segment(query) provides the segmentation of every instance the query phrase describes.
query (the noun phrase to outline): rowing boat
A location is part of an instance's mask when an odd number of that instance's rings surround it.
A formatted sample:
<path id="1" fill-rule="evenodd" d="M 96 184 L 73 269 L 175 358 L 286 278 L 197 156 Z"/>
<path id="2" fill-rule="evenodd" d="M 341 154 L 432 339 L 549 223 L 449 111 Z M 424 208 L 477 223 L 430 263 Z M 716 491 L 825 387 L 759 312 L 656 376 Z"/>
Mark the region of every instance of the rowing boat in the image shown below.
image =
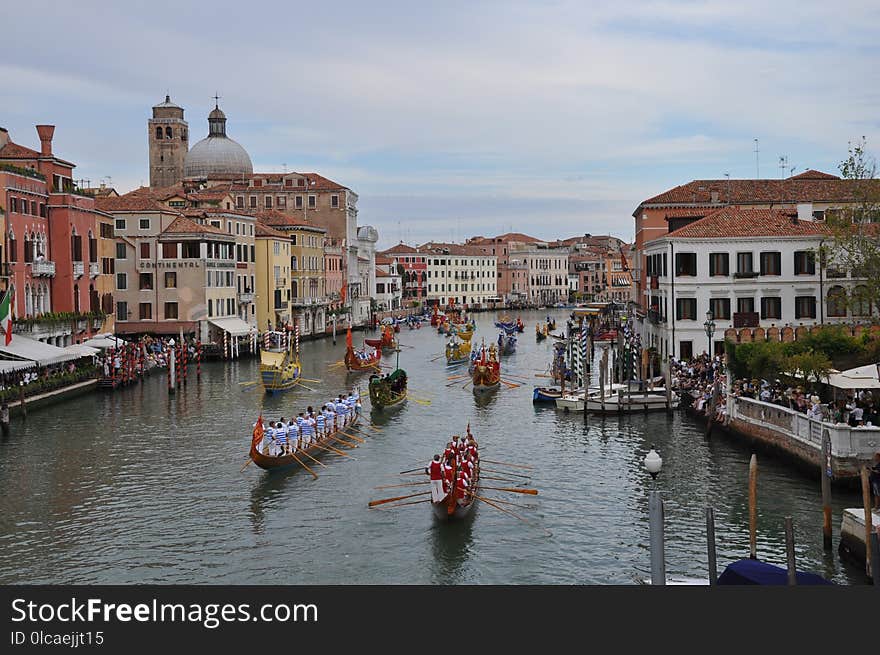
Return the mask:
<path id="1" fill-rule="evenodd" d="M 258 435 L 256 427 L 251 444 L 250 457 L 254 463 L 262 469 L 272 472 L 302 466 L 303 461 L 311 461 L 308 456 L 316 459 L 336 444 L 341 441 L 340 434 L 341 428 L 321 437 L 313 444 L 303 449 L 299 449 L 293 454 L 274 456 L 259 452 L 257 445 L 262 439 L 262 429 Z M 357 424 L 360 418 L 359 414 L 355 414 L 354 419 L 344 427 L 349 427 Z"/>
<path id="2" fill-rule="evenodd" d="M 263 347 L 260 351 L 260 380 L 266 392 L 270 394 L 294 388 L 302 374 L 302 370 L 298 352 L 294 347 L 294 341 L 288 332 L 280 332 L 274 331 L 266 333 Z"/>
<path id="3" fill-rule="evenodd" d="M 408 379 L 406 372 L 398 368 L 385 377 L 374 375 L 370 376 L 368 388 L 372 407 L 378 410 L 399 406 L 406 400 Z"/>
<path id="4" fill-rule="evenodd" d="M 481 348 L 480 358 L 475 362 L 474 369 L 472 376 L 473 384 L 473 393 L 477 395 L 481 395 L 498 389 L 500 385 L 500 364 L 497 354 L 497 350 L 493 342 L 487 349 L 484 344 Z"/>

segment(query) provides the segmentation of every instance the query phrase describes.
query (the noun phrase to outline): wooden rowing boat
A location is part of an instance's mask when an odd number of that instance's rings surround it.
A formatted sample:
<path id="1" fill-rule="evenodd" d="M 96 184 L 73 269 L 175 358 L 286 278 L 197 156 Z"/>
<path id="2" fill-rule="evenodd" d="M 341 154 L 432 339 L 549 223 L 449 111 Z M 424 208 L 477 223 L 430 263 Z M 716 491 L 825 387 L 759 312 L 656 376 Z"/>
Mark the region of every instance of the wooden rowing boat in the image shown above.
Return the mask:
<path id="1" fill-rule="evenodd" d="M 368 388 L 372 407 L 379 410 L 398 406 L 406 400 L 408 379 L 405 371 L 398 368 L 385 377 L 371 375 Z"/>
<path id="2" fill-rule="evenodd" d="M 500 385 L 500 362 L 498 361 L 497 350 L 494 343 L 487 348 L 482 346 L 480 358 L 475 362 L 474 369 L 472 376 L 473 384 L 473 393 L 479 395 L 496 390 Z"/>
<path id="3" fill-rule="evenodd" d="M 301 467 L 301 462 L 312 462 L 306 455 L 308 455 L 316 459 L 322 454 L 327 452 L 326 448 L 335 446 L 341 440 L 339 434 L 343 430 L 337 430 L 318 439 L 316 443 L 304 449 L 298 449 L 294 455 L 270 456 L 258 451 L 256 437 L 251 440 L 250 457 L 259 468 L 272 472 L 293 467 Z M 361 420 L 359 415 L 355 414 L 353 421 L 344 427 L 355 425 Z"/>
<path id="4" fill-rule="evenodd" d="M 299 355 L 294 349 L 294 341 L 288 332 L 270 332 L 265 335 L 264 347 L 260 350 L 260 380 L 265 391 L 270 394 L 293 388 L 297 383 L 302 371 Z"/>
<path id="5" fill-rule="evenodd" d="M 464 502 L 460 503 L 455 492 L 455 487 L 454 482 L 450 490 L 443 499 L 437 502 L 431 502 L 433 512 L 435 517 L 440 520 L 445 521 L 460 520 L 469 515 L 476 502 L 480 487 L 479 484 L 480 470 L 479 463 L 477 463 L 474 472 L 473 478 L 470 485 Z M 453 476 L 454 481 L 457 477 L 458 471 L 457 466 Z"/>

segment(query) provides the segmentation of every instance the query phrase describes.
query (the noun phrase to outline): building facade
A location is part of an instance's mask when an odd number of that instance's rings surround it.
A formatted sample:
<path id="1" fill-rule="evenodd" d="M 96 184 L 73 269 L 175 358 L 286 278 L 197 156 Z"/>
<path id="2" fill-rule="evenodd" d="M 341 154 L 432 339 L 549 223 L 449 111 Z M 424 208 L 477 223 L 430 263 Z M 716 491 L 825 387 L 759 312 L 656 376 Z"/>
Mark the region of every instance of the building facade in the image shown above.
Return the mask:
<path id="1" fill-rule="evenodd" d="M 380 253 L 381 255 L 392 258 L 395 268 L 400 265 L 403 269 L 402 280 L 402 300 L 404 304 L 409 305 L 414 302 L 423 303 L 427 293 L 427 256 L 416 248 L 401 243 Z"/>
<path id="2" fill-rule="evenodd" d="M 481 307 L 499 300 L 497 286 L 498 281 L 497 256 L 489 254 L 483 246 L 430 242 L 418 247 L 418 252 L 426 254 L 427 264 L 427 292 L 426 297 L 429 304 L 445 306 L 456 306 Z"/>
<path id="3" fill-rule="evenodd" d="M 188 125 L 184 118 L 184 109 L 170 101 L 170 96 L 166 95 L 165 101 L 152 107 L 152 116 L 147 123 L 149 163 L 150 187 L 167 187 L 178 183 L 182 180 L 184 172 L 184 161 L 189 148 L 188 143 Z"/>
<path id="4" fill-rule="evenodd" d="M 290 275 L 291 253 L 291 236 L 259 222 L 255 226 L 257 273 L 255 287 L 255 301 L 258 330 L 272 329 L 292 323 Z"/>

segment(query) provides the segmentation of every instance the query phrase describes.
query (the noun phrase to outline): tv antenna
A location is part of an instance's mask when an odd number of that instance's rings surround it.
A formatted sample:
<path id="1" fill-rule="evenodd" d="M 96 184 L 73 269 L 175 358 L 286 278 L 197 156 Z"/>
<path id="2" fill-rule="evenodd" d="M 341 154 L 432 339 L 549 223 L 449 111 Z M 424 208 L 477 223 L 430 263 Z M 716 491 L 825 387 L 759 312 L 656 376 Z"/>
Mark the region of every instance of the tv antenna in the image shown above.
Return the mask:
<path id="1" fill-rule="evenodd" d="M 759 141 L 756 137 L 754 140 L 755 148 L 754 150 L 756 158 L 756 179 L 760 179 L 759 164 Z"/>
<path id="2" fill-rule="evenodd" d="M 788 159 L 787 155 L 779 155 L 779 162 L 778 166 L 781 172 L 781 178 L 785 178 L 785 171 L 788 166 Z"/>

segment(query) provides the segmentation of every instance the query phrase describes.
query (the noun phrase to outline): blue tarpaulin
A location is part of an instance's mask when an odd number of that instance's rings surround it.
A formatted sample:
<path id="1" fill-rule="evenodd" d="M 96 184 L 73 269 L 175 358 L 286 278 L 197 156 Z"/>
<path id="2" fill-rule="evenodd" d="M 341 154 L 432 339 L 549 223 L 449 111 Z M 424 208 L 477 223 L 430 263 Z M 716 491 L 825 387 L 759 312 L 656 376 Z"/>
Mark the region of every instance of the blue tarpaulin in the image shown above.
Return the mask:
<path id="1" fill-rule="evenodd" d="M 738 561 L 731 563 L 719 577 L 717 583 L 719 585 L 788 585 L 788 574 L 786 568 L 751 559 L 743 559 Z M 818 575 L 813 573 L 797 571 L 796 575 L 797 585 L 829 585 L 833 583 Z"/>

